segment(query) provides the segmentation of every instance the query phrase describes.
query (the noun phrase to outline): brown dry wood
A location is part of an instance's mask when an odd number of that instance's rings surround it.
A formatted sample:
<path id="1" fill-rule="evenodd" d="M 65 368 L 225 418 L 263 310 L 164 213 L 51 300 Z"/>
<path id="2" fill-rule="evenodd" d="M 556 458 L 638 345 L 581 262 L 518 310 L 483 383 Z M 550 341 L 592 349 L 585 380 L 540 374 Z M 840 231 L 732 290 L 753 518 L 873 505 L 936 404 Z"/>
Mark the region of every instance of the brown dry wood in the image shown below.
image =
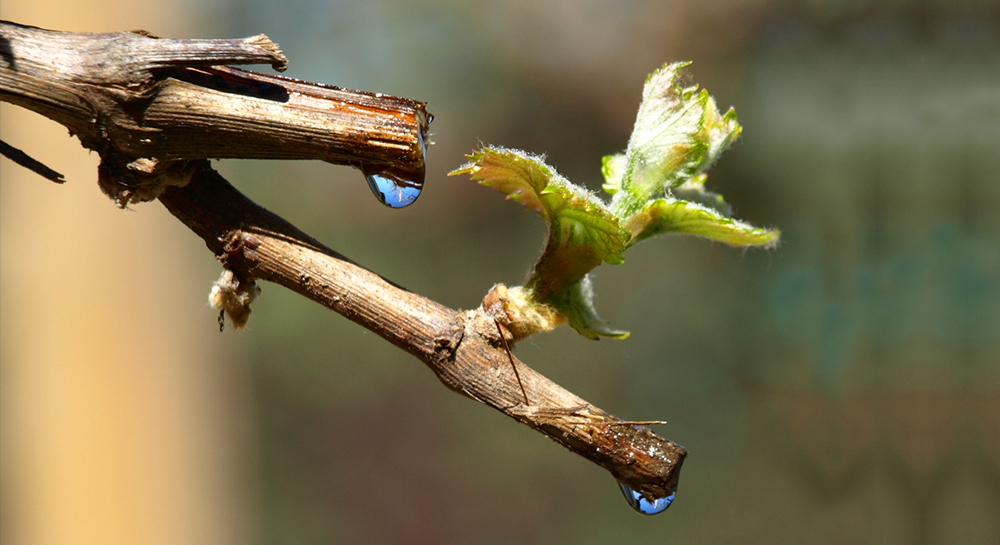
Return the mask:
<path id="1" fill-rule="evenodd" d="M 385 168 L 422 174 L 429 117 L 422 102 L 254 73 L 218 65 L 224 63 L 247 64 L 268 63 L 283 70 L 287 61 L 276 45 L 263 35 L 239 40 L 170 40 L 135 32 L 84 34 L 57 32 L 0 21 L 0 100 L 23 106 L 63 124 L 89 149 L 113 151 L 131 157 L 154 157 L 160 160 L 209 158 L 318 159 L 338 164 Z"/>
<path id="2" fill-rule="evenodd" d="M 277 47 L 264 36 L 241 40 L 163 40 L 136 33 L 96 34 L 64 34 L 0 21 L 0 99 L 32 109 L 67 126 L 89 148 L 100 152 L 102 185 L 128 187 L 137 178 L 159 184 L 158 197 L 167 209 L 204 240 L 211 251 L 243 282 L 259 279 L 276 282 L 353 320 L 423 361 L 447 387 L 499 410 L 610 471 L 614 477 L 651 499 L 673 494 L 686 450 L 639 425 L 623 425 L 621 420 L 595 407 L 509 356 L 492 318 L 480 309 L 459 312 L 408 291 L 355 264 L 242 195 L 200 157 L 280 157 L 315 158 L 339 162 L 374 161 L 407 169 L 423 168 L 423 155 L 397 153 L 383 145 L 387 141 L 421 147 L 428 121 L 422 103 L 259 75 L 211 65 L 220 62 L 269 62 L 281 68 L 285 62 Z M 278 87 L 264 93 L 293 94 L 300 85 L 328 106 L 305 115 L 297 109 L 255 107 L 272 98 L 216 90 L 201 77 L 206 74 L 233 74 Z M 182 147 L 173 141 L 191 122 L 215 136 L 198 139 L 200 149 Z M 240 132 L 225 128 L 234 119 L 218 109 L 242 104 L 246 117 L 239 120 Z M 386 110 L 413 114 L 401 125 L 378 121 Z M 326 144 L 277 156 L 273 149 L 291 149 L 322 139 Z M 357 116 L 352 138 L 343 139 L 344 116 Z M 526 405 L 511 363 L 516 365 L 531 405 Z M 363 95 L 337 109 L 342 93 Z M 200 114 L 184 112 L 190 102 Z M 170 100 L 160 98 L 168 88 Z M 154 118 L 154 128 L 143 122 Z"/>

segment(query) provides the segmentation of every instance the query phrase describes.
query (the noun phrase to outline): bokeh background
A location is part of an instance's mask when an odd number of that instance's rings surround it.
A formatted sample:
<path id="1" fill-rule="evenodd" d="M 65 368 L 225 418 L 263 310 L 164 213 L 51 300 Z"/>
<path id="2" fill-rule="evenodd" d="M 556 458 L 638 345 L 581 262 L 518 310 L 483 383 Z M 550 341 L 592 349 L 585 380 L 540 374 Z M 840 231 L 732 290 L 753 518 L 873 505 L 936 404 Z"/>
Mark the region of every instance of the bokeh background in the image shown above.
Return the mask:
<path id="1" fill-rule="evenodd" d="M 597 191 L 601 156 L 625 148 L 646 74 L 668 60 L 694 60 L 690 77 L 739 113 L 745 135 L 710 172 L 709 185 L 724 194 L 744 220 L 783 229 L 783 244 L 774 251 L 742 251 L 696 239 L 662 238 L 631 249 L 624 265 L 596 270 L 597 308 L 610 323 L 633 332 L 629 340 L 590 342 L 565 329 L 520 344 L 520 358 L 589 401 L 625 418 L 669 420 L 657 431 L 690 449 L 675 504 L 662 516 L 644 518 L 628 509 L 609 474 L 505 417 L 443 388 L 419 362 L 343 318 L 276 286 L 266 285 L 246 331 L 220 333 L 205 297 L 220 268 L 201 242 L 154 202 L 120 212 L 96 188 L 96 159 L 53 122 L 5 104 L 0 107 L 2 138 L 68 176 L 60 187 L 0 159 L 0 431 L 0 537 L 4 544 L 625 543 L 994 544 L 1000 542 L 1000 7 L 994 0 L 726 0 L 538 1 L 159 1 L 3 0 L 0 18 L 69 31 L 145 30 L 168 37 L 240 37 L 266 32 L 290 58 L 289 76 L 425 100 L 435 115 L 426 190 L 411 208 L 394 211 L 377 204 L 357 170 L 319 163 L 224 161 L 217 166 L 237 187 L 342 253 L 416 292 L 457 308 L 474 308 L 494 282 L 520 282 L 541 248 L 545 224 L 501 195 L 445 174 L 482 142 L 541 152 L 566 176 Z"/>

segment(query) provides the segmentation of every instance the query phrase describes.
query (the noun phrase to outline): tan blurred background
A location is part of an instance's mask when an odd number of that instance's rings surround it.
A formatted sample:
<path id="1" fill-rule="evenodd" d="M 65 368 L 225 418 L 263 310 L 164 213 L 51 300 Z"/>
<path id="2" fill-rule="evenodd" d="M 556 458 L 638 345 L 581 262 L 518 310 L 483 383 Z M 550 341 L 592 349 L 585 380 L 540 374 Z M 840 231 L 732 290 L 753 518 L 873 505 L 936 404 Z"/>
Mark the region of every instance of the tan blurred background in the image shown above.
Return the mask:
<path id="1" fill-rule="evenodd" d="M 241 411 L 239 397 L 228 384 L 236 351 L 212 331 L 205 295 L 211 280 L 211 255 L 157 204 L 129 212 L 117 209 L 95 186 L 98 156 L 85 152 L 63 127 L 30 112 L 2 103 L 0 113 L 1 138 L 64 173 L 68 183 L 58 187 L 3 159 L 0 163 L 0 358 L 0 417 L 2 453 L 2 539 L 5 544 L 239 543 L 245 508 L 238 492 L 237 434 L 232 431 Z M 172 3 L 19 1 L 2 2 L 0 18 L 65 31 L 103 31 L 150 28 L 168 35 L 185 35 L 183 8 Z"/>
<path id="2" fill-rule="evenodd" d="M 625 148 L 645 74 L 666 61 L 692 59 L 691 78 L 739 113 L 745 136 L 711 171 L 708 184 L 725 195 L 742 219 L 782 228 L 784 244 L 773 252 L 742 252 L 698 240 L 666 239 L 640 244 L 621 265 L 596 271 L 597 309 L 614 325 L 633 332 L 628 341 L 592 343 L 564 330 L 520 344 L 518 356 L 575 393 L 625 418 L 669 420 L 658 431 L 689 448 L 676 502 L 665 514 L 647 519 L 630 512 L 606 473 L 504 417 L 446 390 L 417 361 L 347 321 L 276 286 L 266 285 L 246 332 L 219 334 L 205 295 L 219 268 L 203 244 L 154 202 L 119 211 L 96 188 L 96 159 L 53 122 L 0 104 L 1 138 L 67 175 L 60 187 L 0 159 L 0 538 L 5 544 L 230 543 L 995 543 L 1000 542 L 1000 85 L 1000 9 L 993 0 L 694 0 L 466 2 L 457 0 L 395 1 L 231 0 L 105 4 L 4 0 L 0 18 L 49 28 L 79 31 L 144 29 L 162 36 L 217 38 L 269 34 L 290 58 L 289 76 L 425 100 L 436 117 L 425 194 L 408 209 L 393 211 L 379 205 L 353 169 L 313 163 L 222 161 L 218 167 L 239 189 L 345 254 L 410 289 L 453 307 L 472 308 L 494 282 L 519 283 L 537 255 L 545 226 L 500 195 L 445 175 L 482 142 L 542 152 L 566 177 L 598 190 L 600 157 Z"/>

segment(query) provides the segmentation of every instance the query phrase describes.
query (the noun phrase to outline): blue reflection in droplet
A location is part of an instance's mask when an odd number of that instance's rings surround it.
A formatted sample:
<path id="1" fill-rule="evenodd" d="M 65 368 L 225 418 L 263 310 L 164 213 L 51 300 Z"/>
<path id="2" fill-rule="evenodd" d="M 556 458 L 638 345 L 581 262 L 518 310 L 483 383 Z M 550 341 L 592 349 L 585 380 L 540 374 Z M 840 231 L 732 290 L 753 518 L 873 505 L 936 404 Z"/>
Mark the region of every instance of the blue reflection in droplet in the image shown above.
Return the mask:
<path id="1" fill-rule="evenodd" d="M 401 208 L 412 204 L 420 194 L 423 185 L 412 181 L 406 180 L 385 171 L 365 175 L 373 193 L 382 203 L 393 208 Z"/>
<path id="2" fill-rule="evenodd" d="M 645 515 L 653 515 L 661 513 L 669 507 L 674 500 L 675 494 L 673 493 L 663 498 L 660 498 L 653 501 L 648 500 L 639 493 L 620 481 L 619 485 L 627 501 L 632 508 L 638 512 Z"/>
<path id="3" fill-rule="evenodd" d="M 424 160 L 427 144 L 423 132 L 419 130 L 417 134 L 420 153 L 418 165 L 412 169 L 406 169 L 376 164 L 365 164 L 360 166 L 373 193 L 380 202 L 393 208 L 400 208 L 405 207 L 413 203 L 421 193 L 425 175 Z"/>

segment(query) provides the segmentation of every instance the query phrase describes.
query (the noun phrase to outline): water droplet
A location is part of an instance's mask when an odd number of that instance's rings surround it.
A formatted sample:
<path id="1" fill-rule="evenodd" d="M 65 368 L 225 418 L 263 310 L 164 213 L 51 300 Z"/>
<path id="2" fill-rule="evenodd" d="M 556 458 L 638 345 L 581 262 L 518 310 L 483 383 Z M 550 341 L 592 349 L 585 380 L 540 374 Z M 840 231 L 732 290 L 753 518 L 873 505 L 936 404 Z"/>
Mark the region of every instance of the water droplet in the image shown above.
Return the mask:
<path id="1" fill-rule="evenodd" d="M 422 162 L 426 152 L 426 144 L 423 133 L 418 131 L 418 143 L 421 151 L 420 166 L 413 170 L 408 170 L 381 165 L 362 165 L 362 170 L 373 193 L 380 202 L 393 208 L 401 208 L 412 204 L 420 194 L 424 182 L 425 170 Z"/>
<path id="2" fill-rule="evenodd" d="M 409 176 L 403 176 L 398 172 L 390 170 L 380 170 L 376 172 L 370 172 L 366 169 L 365 174 L 369 185 L 374 195 L 384 204 L 393 208 L 401 208 L 412 204 L 420 194 L 422 187 L 422 180 L 418 181 L 411 180 Z"/>
<path id="3" fill-rule="evenodd" d="M 668 508 L 674 500 L 675 494 L 673 493 L 665 497 L 651 501 L 642 496 L 639 492 L 634 490 L 624 483 L 618 482 L 619 485 L 630 506 L 639 513 L 646 515 L 654 515 L 662 512 Z"/>

